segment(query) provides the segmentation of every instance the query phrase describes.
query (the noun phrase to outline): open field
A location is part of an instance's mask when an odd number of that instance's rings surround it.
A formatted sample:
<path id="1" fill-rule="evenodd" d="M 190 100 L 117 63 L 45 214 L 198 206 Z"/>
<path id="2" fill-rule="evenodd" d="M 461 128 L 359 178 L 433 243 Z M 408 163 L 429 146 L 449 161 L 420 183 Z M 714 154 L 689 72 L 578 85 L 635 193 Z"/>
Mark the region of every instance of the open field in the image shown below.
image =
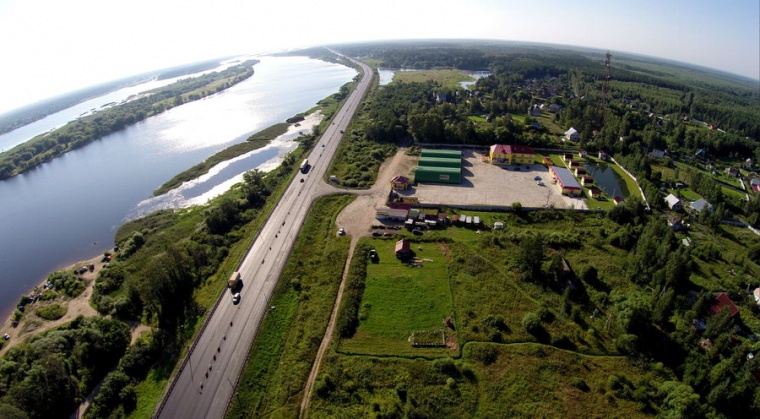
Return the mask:
<path id="1" fill-rule="evenodd" d="M 403 82 L 407 83 L 416 82 L 424 82 L 430 80 L 438 82 L 447 87 L 458 88 L 460 87 L 459 83 L 465 81 L 474 81 L 474 78 L 463 73 L 459 70 L 455 69 L 441 69 L 437 70 L 427 70 L 405 71 L 397 71 L 394 76 L 394 82 Z"/>
<path id="2" fill-rule="evenodd" d="M 412 349 L 409 342 L 411 332 L 419 330 L 433 330 L 445 328 L 443 320 L 452 314 L 452 304 L 445 256 L 434 243 L 420 243 L 415 245 L 413 249 L 422 267 L 417 267 L 402 263 L 394 256 L 394 247 L 396 240 L 386 239 L 367 239 L 377 251 L 380 262 L 368 264 L 363 302 L 358 313 L 362 324 L 357 331 L 357 339 L 347 340 L 341 345 L 340 350 L 353 353 L 374 354 L 445 355 L 450 352 L 439 348 L 431 349 Z"/>

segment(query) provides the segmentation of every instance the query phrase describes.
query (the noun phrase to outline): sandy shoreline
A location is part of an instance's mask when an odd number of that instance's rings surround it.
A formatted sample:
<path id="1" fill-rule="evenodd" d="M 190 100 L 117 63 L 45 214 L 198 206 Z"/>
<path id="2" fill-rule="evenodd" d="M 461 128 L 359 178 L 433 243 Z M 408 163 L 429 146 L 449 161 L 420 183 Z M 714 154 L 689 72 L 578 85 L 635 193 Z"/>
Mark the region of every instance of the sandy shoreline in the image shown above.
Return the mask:
<path id="1" fill-rule="evenodd" d="M 104 253 L 102 252 L 88 260 L 80 261 L 62 269 L 52 272 L 48 274 L 62 270 L 72 270 L 79 267 L 92 264 L 96 267 L 92 272 L 88 271 L 81 276 L 85 283 L 85 290 L 77 297 L 71 298 L 60 296 L 50 301 L 40 301 L 28 304 L 25 313 L 17 327 L 12 327 L 11 320 L 15 306 L 4 320 L 0 331 L 0 335 L 10 334 L 10 339 L 0 351 L 0 356 L 4 355 L 10 348 L 36 334 L 72 320 L 79 315 L 90 316 L 99 315 L 95 309 L 90 306 L 89 302 L 96 276 L 106 263 L 102 261 Z M 50 321 L 39 318 L 34 313 L 35 309 L 54 303 L 67 307 L 67 312 L 61 319 Z M 41 290 L 48 281 L 47 277 L 24 295 L 32 295 L 37 290 Z"/>

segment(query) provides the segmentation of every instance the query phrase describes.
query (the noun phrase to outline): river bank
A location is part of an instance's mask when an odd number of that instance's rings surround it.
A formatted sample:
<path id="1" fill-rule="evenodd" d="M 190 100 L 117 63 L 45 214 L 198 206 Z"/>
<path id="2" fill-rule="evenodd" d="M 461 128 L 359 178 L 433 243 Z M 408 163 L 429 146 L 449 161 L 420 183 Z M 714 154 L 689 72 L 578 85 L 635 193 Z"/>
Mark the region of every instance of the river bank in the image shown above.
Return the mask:
<path id="1" fill-rule="evenodd" d="M 0 350 L 0 358 L 12 347 L 35 335 L 54 328 L 60 325 L 71 321 L 80 315 L 85 316 L 95 316 L 99 314 L 89 303 L 94 283 L 98 273 L 103 269 L 107 262 L 103 261 L 104 255 L 100 254 L 89 259 L 80 261 L 65 268 L 64 271 L 71 271 L 83 266 L 94 266 L 93 271 L 89 270 L 80 275 L 85 284 L 85 290 L 76 297 L 69 298 L 61 294 L 52 300 L 44 301 L 40 300 L 26 304 L 23 316 L 16 327 L 12 327 L 11 317 L 0 326 L 0 335 L 8 334 L 10 338 Z M 36 316 L 34 311 L 53 304 L 58 304 L 67 308 L 65 315 L 57 320 L 46 320 Z M 24 295 L 31 296 L 44 289 L 49 280 L 45 279 Z"/>
<path id="2" fill-rule="evenodd" d="M 356 75 L 355 69 L 302 57 L 261 57 L 254 76 L 217 94 L 173 108 L 51 161 L 35 170 L 0 182 L 0 260 L 4 272 L 0 277 L 0 317 L 6 320 L 16 306 L 18 297 L 46 278 L 49 272 L 61 269 L 105 250 L 113 244 L 115 231 L 124 222 L 161 208 L 176 208 L 196 204 L 202 197 L 238 174 L 262 166 L 276 166 L 278 157 L 286 154 L 292 142 L 275 142 L 252 152 L 249 156 L 216 168 L 199 180 L 185 186 L 180 193 L 172 191 L 164 201 L 152 201 L 154 190 L 174 176 L 230 146 L 244 141 L 253 134 L 314 107 L 337 92 Z"/>

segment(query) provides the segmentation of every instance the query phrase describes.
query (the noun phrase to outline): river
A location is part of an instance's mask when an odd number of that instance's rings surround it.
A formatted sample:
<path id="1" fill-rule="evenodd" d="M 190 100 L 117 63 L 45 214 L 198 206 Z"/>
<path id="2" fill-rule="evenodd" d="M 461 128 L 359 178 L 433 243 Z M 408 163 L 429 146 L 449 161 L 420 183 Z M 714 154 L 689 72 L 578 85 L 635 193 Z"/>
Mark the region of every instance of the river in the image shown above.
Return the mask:
<path id="1" fill-rule="evenodd" d="M 154 199 L 151 192 L 178 173 L 256 132 L 315 106 L 318 101 L 334 93 L 357 74 L 354 69 L 303 57 L 257 57 L 261 62 L 254 66 L 254 76 L 218 94 L 174 108 L 68 153 L 25 174 L 0 182 L 0 315 L 7 319 L 20 295 L 42 282 L 49 272 L 95 256 L 112 247 L 115 230 L 126 220 L 162 208 L 190 205 L 219 192 L 245 170 L 270 167 L 295 146 L 292 140 L 298 133 L 286 136 L 266 147 L 218 167 L 209 176 L 172 194 L 170 199 Z M 94 103 L 109 103 L 105 98 L 95 98 Z"/>

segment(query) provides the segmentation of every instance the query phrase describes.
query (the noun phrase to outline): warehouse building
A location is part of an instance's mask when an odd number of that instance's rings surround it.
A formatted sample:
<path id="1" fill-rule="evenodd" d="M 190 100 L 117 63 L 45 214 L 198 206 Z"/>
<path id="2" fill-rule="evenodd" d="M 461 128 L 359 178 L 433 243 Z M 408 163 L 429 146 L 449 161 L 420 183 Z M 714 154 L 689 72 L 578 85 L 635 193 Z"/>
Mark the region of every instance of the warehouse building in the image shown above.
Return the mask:
<path id="1" fill-rule="evenodd" d="M 444 183 L 461 184 L 461 168 L 441 167 L 418 166 L 415 171 L 415 181 L 418 182 Z"/>
<path id="2" fill-rule="evenodd" d="M 419 166 L 436 167 L 448 167 L 457 168 L 461 167 L 461 159 L 452 158 L 432 157 L 426 157 L 424 156 L 419 158 L 418 164 Z"/>
<path id="3" fill-rule="evenodd" d="M 445 183 L 460 184 L 461 180 L 462 154 L 459 150 L 423 149 L 421 153 L 415 173 L 415 182 Z"/>
<path id="4" fill-rule="evenodd" d="M 550 172 L 553 177 L 553 182 L 556 184 L 563 195 L 581 196 L 582 191 L 582 187 L 572 173 L 567 168 L 555 166 L 550 166 L 549 168 Z"/>
<path id="5" fill-rule="evenodd" d="M 431 149 L 421 149 L 421 157 L 433 157 L 453 159 L 461 160 L 462 156 L 462 152 L 459 150 L 432 149 Z"/>

